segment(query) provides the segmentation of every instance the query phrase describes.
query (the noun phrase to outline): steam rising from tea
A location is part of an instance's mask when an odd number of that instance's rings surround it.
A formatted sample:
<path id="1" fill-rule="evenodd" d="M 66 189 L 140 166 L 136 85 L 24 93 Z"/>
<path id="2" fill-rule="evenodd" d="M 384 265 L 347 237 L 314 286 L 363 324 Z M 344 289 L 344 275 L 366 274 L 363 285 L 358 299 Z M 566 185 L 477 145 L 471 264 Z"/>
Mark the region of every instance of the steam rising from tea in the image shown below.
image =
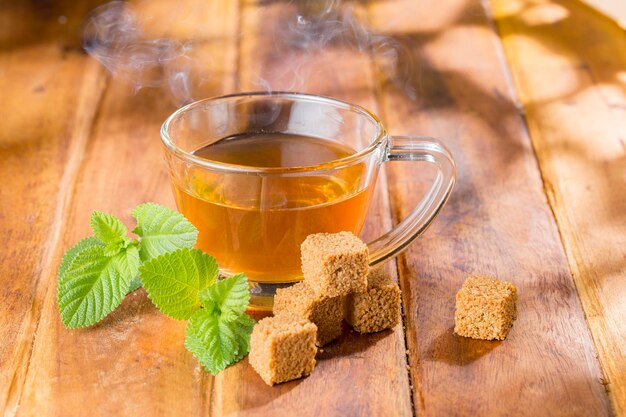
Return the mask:
<path id="1" fill-rule="evenodd" d="M 407 84 L 413 70 L 401 44 L 393 38 L 373 33 L 364 23 L 366 14 L 358 2 L 341 2 L 337 0 L 304 0 L 277 2 L 243 3 L 238 12 L 241 27 L 213 27 L 206 24 L 207 16 L 227 14 L 233 7 L 219 0 L 190 2 L 183 7 L 171 0 L 171 7 L 156 7 L 153 2 L 145 0 L 135 3 L 114 1 L 94 9 L 87 19 L 84 36 L 84 46 L 87 52 L 101 62 L 114 76 L 127 82 L 134 88 L 159 88 L 166 92 L 179 105 L 217 94 L 233 92 L 225 90 L 221 79 L 223 61 L 231 59 L 235 70 L 236 55 L 230 56 L 224 51 L 237 51 L 245 39 L 260 39 L 272 48 L 258 64 L 259 71 L 248 75 L 251 84 L 247 90 L 316 92 L 316 86 L 342 72 L 342 63 L 349 57 L 361 57 L 365 67 L 372 66 L 389 81 L 398 84 L 408 97 L 414 98 L 414 90 Z M 240 67 L 239 72 L 251 70 Z M 168 15 L 164 16 L 162 10 L 168 10 Z M 226 16 L 225 20 L 237 21 Z"/>

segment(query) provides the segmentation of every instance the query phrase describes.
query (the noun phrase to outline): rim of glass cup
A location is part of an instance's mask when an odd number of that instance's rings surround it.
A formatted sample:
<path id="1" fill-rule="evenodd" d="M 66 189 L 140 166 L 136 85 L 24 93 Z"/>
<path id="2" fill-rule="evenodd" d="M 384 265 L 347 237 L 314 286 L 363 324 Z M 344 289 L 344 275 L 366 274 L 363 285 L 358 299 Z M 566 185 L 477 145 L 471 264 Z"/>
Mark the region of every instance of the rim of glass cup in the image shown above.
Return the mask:
<path id="1" fill-rule="evenodd" d="M 180 108 L 170 115 L 163 124 L 160 131 L 162 140 L 167 149 L 183 160 L 208 169 L 228 172 L 277 174 L 314 171 L 345 167 L 359 161 L 369 154 L 382 144 L 384 139 L 387 135 L 384 127 L 378 117 L 364 107 L 334 98 L 314 94 L 276 91 L 277 92 L 252 92 L 238 93 L 212 97 L 193 102 Z M 260 167 L 227 163 L 201 158 L 177 146 L 169 135 L 169 125 L 186 112 L 207 102 L 240 97 L 255 97 L 257 96 L 277 96 L 289 98 L 300 101 L 320 102 L 356 112 L 366 117 L 376 126 L 375 136 L 368 146 L 353 154 L 321 164 L 306 166 L 282 167 Z"/>

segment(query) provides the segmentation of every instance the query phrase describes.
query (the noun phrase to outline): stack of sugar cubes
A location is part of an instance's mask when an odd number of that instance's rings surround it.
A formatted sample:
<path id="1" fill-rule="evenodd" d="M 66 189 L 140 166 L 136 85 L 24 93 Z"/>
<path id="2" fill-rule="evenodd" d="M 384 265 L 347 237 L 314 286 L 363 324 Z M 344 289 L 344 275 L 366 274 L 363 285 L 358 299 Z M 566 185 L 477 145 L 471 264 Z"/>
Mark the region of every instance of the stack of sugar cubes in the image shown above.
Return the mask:
<path id="1" fill-rule="evenodd" d="M 258 321 L 252 332 L 249 362 L 267 384 L 272 385 L 309 375 L 315 366 L 316 349 L 334 340 L 342 334 L 342 324 L 344 320 L 360 333 L 377 332 L 394 327 L 399 321 L 400 290 L 390 277 L 380 270 L 370 270 L 368 249 L 365 243 L 350 232 L 340 232 L 335 234 L 321 233 L 308 236 L 301 246 L 303 281 L 290 287 L 277 290 L 274 302 L 274 316 Z"/>

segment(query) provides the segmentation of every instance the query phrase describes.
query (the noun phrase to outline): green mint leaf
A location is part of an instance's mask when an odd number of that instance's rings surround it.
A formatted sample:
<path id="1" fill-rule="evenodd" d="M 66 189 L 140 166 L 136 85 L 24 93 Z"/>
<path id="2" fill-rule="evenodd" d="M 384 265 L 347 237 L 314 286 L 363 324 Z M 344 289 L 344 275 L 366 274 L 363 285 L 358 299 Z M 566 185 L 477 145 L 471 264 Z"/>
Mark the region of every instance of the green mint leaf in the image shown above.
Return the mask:
<path id="1" fill-rule="evenodd" d="M 141 237 L 140 252 L 141 259 L 145 261 L 174 250 L 184 248 L 191 248 L 196 242 L 198 231 L 182 214 L 154 203 L 146 203 L 138 206 L 133 210 L 132 215 L 137 219 L 138 225 L 133 231 L 136 234 Z"/>
<path id="2" fill-rule="evenodd" d="M 138 248 L 138 240 L 133 240 L 127 237 L 122 238 L 124 239 L 118 241 L 112 242 L 107 244 L 105 248 L 105 256 L 113 256 L 119 253 L 124 249 L 128 247 L 132 244 Z"/>
<path id="3" fill-rule="evenodd" d="M 133 279 L 138 276 L 139 269 L 141 262 L 138 247 L 131 246 L 121 250 L 121 252 L 114 257 L 115 265 L 118 271 L 123 275 L 131 278 L 129 281 Z"/>
<path id="4" fill-rule="evenodd" d="M 220 321 L 219 315 L 210 312 L 203 309 L 194 313 L 189 322 L 186 329 L 185 346 L 211 374 L 215 375 L 234 361 L 237 346 L 234 334 L 227 325 Z"/>
<path id="5" fill-rule="evenodd" d="M 103 246 L 103 243 L 98 239 L 94 237 L 89 237 L 81 240 L 75 245 L 66 251 L 59 266 L 58 275 L 59 277 L 64 274 L 73 261 L 80 252 L 88 248 L 96 246 Z"/>
<path id="6" fill-rule="evenodd" d="M 222 318 L 227 321 L 231 321 L 236 319 L 242 315 L 245 311 L 249 301 L 249 286 L 247 278 L 244 274 L 240 274 L 224 279 L 202 290 L 199 295 L 200 299 L 208 310 L 215 311 L 221 314 Z"/>
<path id="7" fill-rule="evenodd" d="M 142 284 L 139 273 L 138 269 L 134 276 L 129 286 L 128 293 L 132 292 L 142 286 Z M 126 245 L 127 250 L 137 250 L 137 255 L 139 252 L 139 241 L 135 240 L 129 240 L 127 247 Z M 138 257 L 139 262 L 137 263 L 138 268 L 141 264 L 141 260 L 139 254 Z"/>
<path id="8" fill-rule="evenodd" d="M 117 242 L 112 242 L 106 245 L 104 252 L 104 256 L 114 256 L 123 252 L 127 254 L 128 258 L 127 261 L 133 264 L 128 265 L 131 269 L 119 270 L 123 273 L 132 274 L 133 278 L 129 286 L 127 293 L 133 292 L 143 285 L 138 274 L 138 269 L 141 263 L 138 246 L 138 240 L 132 240 L 126 237 L 124 240 Z M 119 267 L 124 268 L 123 264 Z"/>
<path id="9" fill-rule="evenodd" d="M 109 243 L 105 246 L 104 253 L 105 256 L 113 256 L 117 254 L 123 249 L 124 245 L 123 241 L 119 241 L 117 242 L 113 242 Z"/>
<path id="10" fill-rule="evenodd" d="M 112 215 L 98 211 L 94 211 L 91 216 L 90 220 L 90 224 L 95 236 L 95 237 L 108 244 L 113 243 L 117 243 L 123 241 L 127 233 L 127 228 L 118 218 Z"/>
<path id="11" fill-rule="evenodd" d="M 150 260 L 141 265 L 140 270 L 141 281 L 149 297 L 161 312 L 175 319 L 184 320 L 189 319 L 194 312 L 200 308 L 199 292 L 214 282 L 217 277 L 217 264 L 214 258 L 199 250 L 187 249 L 180 249 L 173 252 L 166 253 Z"/>
<path id="12" fill-rule="evenodd" d="M 188 324 L 186 331 L 185 346 L 211 374 L 215 375 L 230 365 L 240 360 L 249 352 L 250 342 L 250 336 L 254 321 L 244 314 L 234 321 L 226 321 L 217 314 L 206 309 L 202 309 L 193 314 Z"/>
<path id="13" fill-rule="evenodd" d="M 250 349 L 250 338 L 253 328 L 256 323 L 251 317 L 246 314 L 244 314 L 238 318 L 233 326 L 236 340 L 238 346 L 238 350 L 235 355 L 234 362 L 237 362 L 242 359 L 249 353 Z"/>
<path id="14" fill-rule="evenodd" d="M 131 271 L 134 263 L 124 258 L 134 256 L 123 253 L 112 257 L 104 256 L 104 246 L 97 245 L 87 247 L 77 253 L 70 265 L 58 277 L 58 304 L 63 324 L 68 328 L 77 328 L 91 325 L 99 321 L 116 308 L 122 301 L 129 287 L 133 275 L 122 274 L 121 270 L 126 272 Z"/>

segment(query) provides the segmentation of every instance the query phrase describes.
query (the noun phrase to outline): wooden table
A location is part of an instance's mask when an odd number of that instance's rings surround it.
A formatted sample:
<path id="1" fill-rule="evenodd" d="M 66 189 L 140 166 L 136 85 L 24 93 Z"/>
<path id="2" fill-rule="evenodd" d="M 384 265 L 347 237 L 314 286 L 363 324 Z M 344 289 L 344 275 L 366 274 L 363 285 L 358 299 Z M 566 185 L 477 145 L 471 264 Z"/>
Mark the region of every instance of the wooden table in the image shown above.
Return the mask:
<path id="1" fill-rule="evenodd" d="M 403 324 L 390 332 L 344 338 L 324 350 L 311 377 L 272 388 L 264 385 L 245 360 L 212 378 L 183 347 L 184 324 L 160 315 L 140 289 L 99 326 L 70 332 L 61 325 L 56 303 L 56 270 L 63 251 L 89 233 L 88 218 L 94 208 L 119 215 L 131 225 L 130 209 L 146 200 L 173 206 L 158 133 L 161 123 L 175 108 L 162 90 L 146 89 L 135 94 L 127 84 L 111 76 L 80 48 L 81 24 L 94 2 L 65 0 L 52 2 L 4 1 L 0 5 L 0 240 L 0 408 L 6 416 L 326 416 L 575 416 L 626 415 L 626 33 L 609 20 L 577 1 L 554 0 L 430 1 L 396 0 L 347 3 L 356 21 L 365 23 L 380 36 L 369 39 L 403 46 L 394 70 L 371 46 L 360 52 L 352 45 L 328 44 L 323 53 L 276 49 L 272 22 L 295 18 L 300 2 L 166 0 L 137 3 L 151 36 L 195 41 L 193 64 L 211 73 L 198 87 L 205 96 L 263 88 L 263 79 L 276 89 L 291 88 L 343 98 L 373 109 L 394 134 L 422 134 L 442 138 L 457 160 L 459 179 L 448 204 L 428 231 L 388 268 L 396 273 L 403 292 Z M 452 334 L 455 292 L 470 273 L 491 274 L 515 283 L 519 291 L 519 316 L 507 340 L 499 343 L 463 339 Z M 371 239 L 402 218 L 421 196 L 425 167 L 391 163 L 380 179 L 364 236 Z M 290 64 L 314 65 L 309 79 L 295 86 Z"/>

